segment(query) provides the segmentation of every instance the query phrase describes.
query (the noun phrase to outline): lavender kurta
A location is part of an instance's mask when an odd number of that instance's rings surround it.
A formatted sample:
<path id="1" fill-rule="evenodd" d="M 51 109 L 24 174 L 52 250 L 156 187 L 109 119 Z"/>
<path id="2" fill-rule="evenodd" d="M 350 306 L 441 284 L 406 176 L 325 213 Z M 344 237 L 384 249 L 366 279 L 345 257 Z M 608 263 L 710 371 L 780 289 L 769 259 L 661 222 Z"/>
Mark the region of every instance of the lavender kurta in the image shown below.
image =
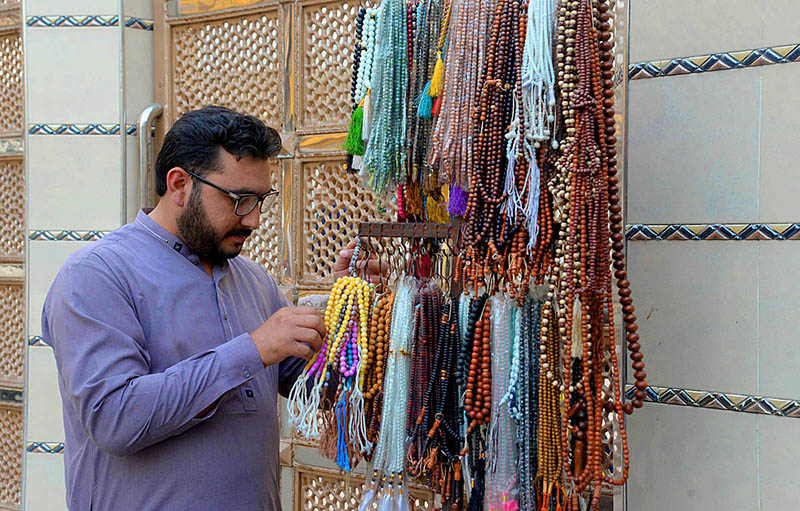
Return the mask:
<path id="1" fill-rule="evenodd" d="M 45 302 L 42 321 L 43 339 L 55 349 L 66 437 L 65 455 L 67 504 L 72 511 L 95 510 L 249 510 L 279 510 L 279 426 L 277 416 L 277 393 L 286 394 L 303 365 L 301 359 L 290 358 L 265 369 L 249 334 L 287 302 L 271 277 L 257 264 L 241 256 L 213 269 L 212 279 L 184 243 L 154 222 L 142 211 L 134 221 L 71 256 L 57 275 Z M 220 398 L 219 403 L 203 417 L 196 416 Z"/>

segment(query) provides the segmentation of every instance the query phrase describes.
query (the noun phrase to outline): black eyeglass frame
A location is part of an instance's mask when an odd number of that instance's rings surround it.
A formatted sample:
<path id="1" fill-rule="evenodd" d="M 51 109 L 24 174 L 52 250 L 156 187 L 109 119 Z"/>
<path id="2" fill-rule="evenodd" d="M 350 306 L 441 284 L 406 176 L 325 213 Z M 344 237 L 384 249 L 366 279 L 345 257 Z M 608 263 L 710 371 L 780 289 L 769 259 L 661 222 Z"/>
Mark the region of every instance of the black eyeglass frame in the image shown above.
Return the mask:
<path id="1" fill-rule="evenodd" d="M 273 188 L 264 194 L 260 196 L 254 193 L 247 193 L 239 194 L 226 189 L 207 180 L 193 172 L 186 169 L 182 169 L 188 174 L 192 176 L 201 182 L 210 186 L 226 194 L 230 199 L 234 201 L 234 215 L 245 217 L 249 214 L 258 206 L 260 206 L 260 213 L 264 214 L 274 205 L 275 199 L 268 204 L 264 201 L 270 197 L 278 197 L 279 191 Z M 249 197 L 255 197 L 259 200 L 247 211 L 242 214 L 239 210 L 240 201 Z M 263 204 L 267 204 L 266 208 Z"/>

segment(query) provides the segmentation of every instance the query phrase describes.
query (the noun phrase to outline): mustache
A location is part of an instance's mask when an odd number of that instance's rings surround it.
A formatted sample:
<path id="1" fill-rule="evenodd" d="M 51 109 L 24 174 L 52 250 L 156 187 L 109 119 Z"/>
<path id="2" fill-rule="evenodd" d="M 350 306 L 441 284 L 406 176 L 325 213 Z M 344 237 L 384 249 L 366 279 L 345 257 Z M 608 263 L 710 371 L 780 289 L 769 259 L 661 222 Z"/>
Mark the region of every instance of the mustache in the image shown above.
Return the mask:
<path id="1" fill-rule="evenodd" d="M 249 237 L 252 233 L 252 230 L 246 229 L 238 229 L 236 230 L 231 231 L 226 235 L 229 236 L 233 236 L 240 235 L 245 237 Z"/>

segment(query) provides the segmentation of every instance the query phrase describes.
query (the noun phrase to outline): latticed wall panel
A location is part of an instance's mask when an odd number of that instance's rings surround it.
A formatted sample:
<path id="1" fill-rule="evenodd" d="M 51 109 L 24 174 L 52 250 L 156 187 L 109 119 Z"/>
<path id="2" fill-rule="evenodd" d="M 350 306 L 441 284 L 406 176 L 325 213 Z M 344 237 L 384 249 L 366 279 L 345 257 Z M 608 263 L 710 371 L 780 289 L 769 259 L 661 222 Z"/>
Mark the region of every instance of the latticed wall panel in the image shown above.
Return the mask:
<path id="1" fill-rule="evenodd" d="M 300 13 L 299 54 L 301 74 L 298 81 L 299 87 L 298 132 L 317 132 L 346 130 L 351 111 L 350 100 L 350 86 L 352 63 L 352 49 L 355 43 L 354 25 L 360 5 L 358 1 L 317 2 L 300 2 Z"/>
<path id="2" fill-rule="evenodd" d="M 179 9 L 181 14 L 191 14 L 205 12 L 209 12 L 236 7 L 248 6 L 259 3 L 262 0 L 179 0 Z"/>
<path id="3" fill-rule="evenodd" d="M 0 404 L 0 509 L 19 509 L 21 502 L 21 492 L 23 449 L 23 409 L 21 405 L 9 404 Z"/>
<path id="4" fill-rule="evenodd" d="M 18 136 L 22 133 L 24 100 L 22 41 L 20 29 L 14 30 L 0 29 L 0 138 L 7 136 Z"/>
<path id="5" fill-rule="evenodd" d="M 282 215 L 281 200 L 279 199 L 275 206 L 267 213 L 262 215 L 260 227 L 248 239 L 243 249 L 243 253 L 251 259 L 265 267 L 269 273 L 277 279 L 283 274 L 282 261 Z M 271 161 L 272 173 L 272 187 L 278 190 L 283 190 L 282 168 L 278 161 Z"/>
<path id="6" fill-rule="evenodd" d="M 224 106 L 256 116 L 280 131 L 283 110 L 282 91 L 282 58 L 281 51 L 282 31 L 278 8 L 274 7 L 268 10 L 210 21 L 200 21 L 175 25 L 171 32 L 172 64 L 174 100 L 174 120 L 185 112 L 210 104 Z"/>
<path id="7" fill-rule="evenodd" d="M 4 8 L 2 3 L 0 3 L 0 28 L 18 26 L 20 22 L 19 14 L 17 9 L 11 8 Z"/>
<path id="8" fill-rule="evenodd" d="M 294 511 L 353 511 L 358 510 L 361 498 L 365 491 L 365 482 L 363 477 L 354 475 L 348 479 L 343 475 L 332 471 L 316 469 L 311 467 L 296 467 L 296 483 Z M 433 497 L 430 491 L 419 487 L 413 487 L 408 490 L 412 501 L 412 509 L 419 510 L 433 510 Z M 378 510 L 378 503 L 374 502 L 372 506 L 366 509 L 373 511 Z"/>
<path id="9" fill-rule="evenodd" d="M 10 159 L 0 158 L 0 262 L 22 261 L 24 242 L 24 167 L 22 159 Z"/>
<path id="10" fill-rule="evenodd" d="M 390 221 L 393 211 L 393 204 L 382 201 L 372 192 L 359 183 L 359 176 L 345 172 L 346 160 L 333 157 L 302 162 L 299 176 L 302 201 L 302 233 L 298 236 L 302 243 L 301 256 L 301 268 L 302 274 L 299 280 L 301 285 L 316 286 L 328 285 L 332 278 L 333 264 L 337 254 L 349 240 L 354 239 L 357 233 L 356 228 L 358 222 L 369 221 Z"/>
<path id="11" fill-rule="evenodd" d="M 22 389 L 23 385 L 24 369 L 24 314 L 25 303 L 24 288 L 21 282 L 0 282 L 0 386 L 7 388 L 17 388 Z"/>

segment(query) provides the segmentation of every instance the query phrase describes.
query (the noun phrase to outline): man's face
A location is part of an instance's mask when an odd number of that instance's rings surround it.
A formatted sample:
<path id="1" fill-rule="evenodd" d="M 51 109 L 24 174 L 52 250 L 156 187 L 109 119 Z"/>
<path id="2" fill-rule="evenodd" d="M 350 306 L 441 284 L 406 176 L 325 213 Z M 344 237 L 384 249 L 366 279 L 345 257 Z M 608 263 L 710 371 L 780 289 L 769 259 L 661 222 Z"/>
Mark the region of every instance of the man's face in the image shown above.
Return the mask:
<path id="1" fill-rule="evenodd" d="M 219 264 L 239 254 L 247 237 L 258 227 L 260 220 L 260 211 L 258 206 L 246 216 L 237 216 L 234 212 L 235 202 L 223 192 L 196 180 L 192 180 L 190 196 L 183 210 L 177 218 L 177 226 L 181 237 L 200 258 L 215 264 Z M 271 175 L 268 161 L 250 157 L 246 157 L 237 161 L 235 156 L 220 148 L 218 165 L 224 170 L 203 176 L 209 181 L 235 193 L 253 193 L 263 196 L 271 187 Z"/>

